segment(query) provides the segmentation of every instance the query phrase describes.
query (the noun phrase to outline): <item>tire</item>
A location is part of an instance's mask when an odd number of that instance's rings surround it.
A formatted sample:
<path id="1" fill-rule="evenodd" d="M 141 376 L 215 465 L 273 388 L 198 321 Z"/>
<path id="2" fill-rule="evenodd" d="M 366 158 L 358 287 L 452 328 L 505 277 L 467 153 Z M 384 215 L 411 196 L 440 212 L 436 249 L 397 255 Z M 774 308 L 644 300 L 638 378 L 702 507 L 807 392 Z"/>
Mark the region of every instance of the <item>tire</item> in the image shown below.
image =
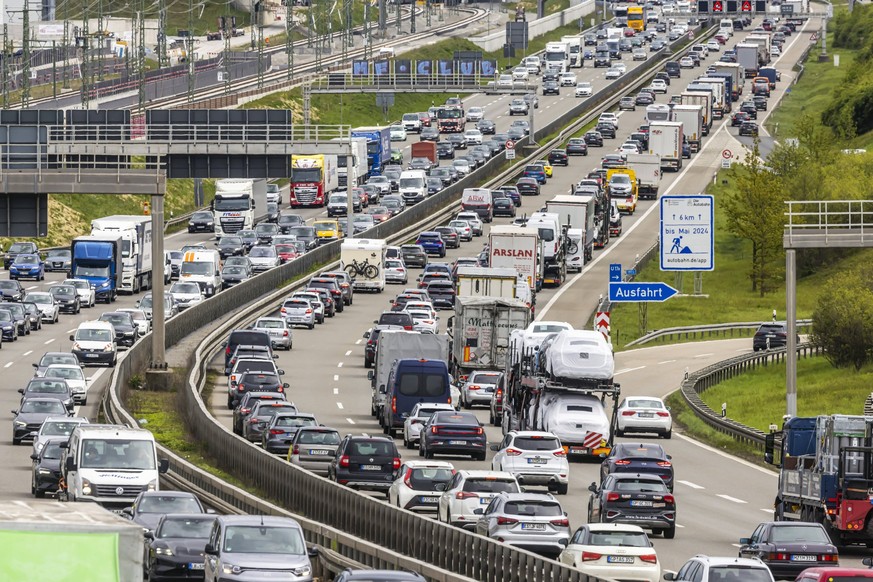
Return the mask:
<path id="1" fill-rule="evenodd" d="M 674 539 L 675 537 L 675 532 L 676 530 L 675 525 L 667 529 L 663 530 L 663 535 L 665 539 Z"/>
<path id="2" fill-rule="evenodd" d="M 425 451 L 423 457 L 428 460 L 433 459 L 433 453 L 429 451 Z"/>
<path id="3" fill-rule="evenodd" d="M 667 439 L 671 439 L 672 433 L 672 429 L 669 431 L 668 431 L 662 435 L 662 438 Z"/>
<path id="4" fill-rule="evenodd" d="M 227 404 L 227 409 L 232 410 L 233 410 L 233 402 L 232 398 L 228 397 Z"/>
<path id="5" fill-rule="evenodd" d="M 21 439 L 17 439 L 13 438 L 12 441 L 13 446 L 19 446 L 21 443 Z"/>
<path id="6" fill-rule="evenodd" d="M 315 325 L 314 323 L 308 325 L 308 329 L 312 330 L 313 328 L 314 330 Z"/>
<path id="7" fill-rule="evenodd" d="M 41 499 L 45 498 L 46 492 L 43 490 L 35 489 L 35 487 L 33 493 L 36 498 Z"/>
<path id="8" fill-rule="evenodd" d="M 344 269 L 344 271 L 348 274 L 350 278 L 354 279 L 355 275 L 357 274 L 357 270 L 355 266 L 353 265 L 347 265 Z"/>
<path id="9" fill-rule="evenodd" d="M 484 451 L 480 453 L 477 453 L 474 457 L 475 460 L 480 461 L 484 461 L 486 458 L 486 454 Z"/>
<path id="10" fill-rule="evenodd" d="M 561 495 L 565 495 L 568 493 L 569 485 L 567 484 L 558 484 L 555 489 L 556 494 Z"/>
<path id="11" fill-rule="evenodd" d="M 364 272 L 365 276 L 370 279 L 374 279 L 378 277 L 379 273 L 378 267 L 374 265 L 366 265 Z"/>

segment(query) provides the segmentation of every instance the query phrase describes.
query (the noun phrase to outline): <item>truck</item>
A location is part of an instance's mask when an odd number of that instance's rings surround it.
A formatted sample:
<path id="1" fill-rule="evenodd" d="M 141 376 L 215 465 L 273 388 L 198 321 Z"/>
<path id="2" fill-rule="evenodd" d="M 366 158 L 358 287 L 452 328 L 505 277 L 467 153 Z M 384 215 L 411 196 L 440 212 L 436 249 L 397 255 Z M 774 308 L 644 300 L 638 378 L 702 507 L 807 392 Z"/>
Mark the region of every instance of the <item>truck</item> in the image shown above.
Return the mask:
<path id="1" fill-rule="evenodd" d="M 654 121 L 669 121 L 670 117 L 670 106 L 666 104 L 658 104 L 657 103 L 646 106 L 646 114 L 645 118 L 647 123 L 650 123 Z"/>
<path id="2" fill-rule="evenodd" d="M 120 235 L 104 235 L 102 236 L 85 236 L 77 237 L 71 241 L 71 260 L 70 277 L 87 280 L 95 290 L 95 301 L 115 302 L 121 282 L 123 265 L 123 242 Z"/>
<path id="3" fill-rule="evenodd" d="M 581 255 L 581 264 L 568 264 L 568 269 L 579 270 L 593 258 L 594 241 L 597 231 L 595 201 L 592 196 L 558 195 L 546 202 L 546 212 L 558 214 L 561 226 L 567 226 L 568 230 L 579 230 L 581 235 L 579 242 L 568 240 L 568 247 L 565 254 L 569 256 Z"/>
<path id="4" fill-rule="evenodd" d="M 560 72 L 568 72 L 570 65 L 570 47 L 568 43 L 563 41 L 559 42 L 547 42 L 543 56 L 546 68 L 556 70 Z"/>
<path id="5" fill-rule="evenodd" d="M 737 101 L 743 92 L 744 86 L 745 72 L 742 66 L 737 63 L 729 63 L 717 61 L 709 67 L 715 69 L 716 73 L 724 73 L 728 74 L 732 77 L 731 98 L 732 101 Z"/>
<path id="6" fill-rule="evenodd" d="M 671 169 L 678 172 L 682 167 L 683 160 L 682 155 L 682 146 L 684 138 L 683 127 L 681 123 L 670 121 L 656 122 L 650 124 L 649 135 L 648 153 L 660 156 L 662 170 Z"/>
<path id="7" fill-rule="evenodd" d="M 758 72 L 758 76 L 766 77 L 768 79 L 770 88 L 771 90 L 775 89 L 777 81 L 781 80 L 781 75 L 776 68 L 771 66 L 761 67 Z"/>
<path id="8" fill-rule="evenodd" d="M 214 199 L 210 205 L 213 212 L 215 234 L 217 239 L 226 234 L 233 234 L 241 230 L 253 229 L 256 223 L 260 213 L 266 213 L 267 184 L 265 179 L 220 179 L 215 182 L 216 190 Z"/>
<path id="9" fill-rule="evenodd" d="M 210 297 L 221 290 L 222 286 L 221 274 L 222 264 L 219 250 L 191 250 L 184 253 L 180 269 L 179 281 L 197 283 L 205 297 Z"/>
<path id="10" fill-rule="evenodd" d="M 493 198 L 491 190 L 486 188 L 465 188 L 462 193 L 461 202 L 461 208 L 465 211 L 475 212 L 484 223 L 491 223 L 493 220 Z"/>
<path id="11" fill-rule="evenodd" d="M 608 169 L 606 174 L 607 190 L 611 200 L 615 202 L 617 207 L 620 212 L 631 214 L 635 213 L 639 197 L 639 187 L 636 176 L 635 171 L 626 166 Z"/>
<path id="12" fill-rule="evenodd" d="M 373 367 L 367 374 L 371 384 L 371 415 L 378 418 L 384 408 L 387 390 L 386 385 L 392 365 L 396 360 L 413 358 L 449 362 L 450 358 L 450 337 L 445 334 L 428 334 L 417 332 L 401 330 L 384 329 L 379 332 L 378 346 Z M 369 336 L 370 331 L 365 337 Z"/>
<path id="13" fill-rule="evenodd" d="M 620 60 L 621 58 L 620 42 L 623 36 L 619 35 L 617 36 L 609 36 L 606 41 L 607 46 L 610 58 Z"/>
<path id="14" fill-rule="evenodd" d="M 577 35 L 566 35 L 561 37 L 560 42 L 564 43 L 567 45 L 569 52 L 569 67 L 581 68 L 583 64 L 582 39 L 580 35 L 576 34 Z"/>
<path id="15" fill-rule="evenodd" d="M 361 127 L 352 129 L 350 133 L 352 138 L 365 138 L 367 141 L 367 153 L 369 165 L 369 176 L 381 175 L 384 167 L 390 158 L 391 154 L 390 127 L 385 127 L 373 126 L 371 127 Z"/>
<path id="16" fill-rule="evenodd" d="M 749 43 L 740 43 L 735 46 L 737 62 L 743 69 L 745 78 L 752 78 L 756 76 L 759 67 L 758 54 L 759 47 L 755 44 Z"/>
<path id="17" fill-rule="evenodd" d="M 793 18 L 807 18 L 803 15 L 809 14 L 809 0 L 784 0 L 780 8 L 781 14 L 785 16 L 789 16 Z"/>
<path id="18" fill-rule="evenodd" d="M 714 86 L 714 95 L 715 99 L 713 105 L 713 117 L 716 119 L 722 119 L 726 112 L 730 110 L 730 89 L 726 79 L 722 76 L 716 77 L 705 76 L 707 77 L 701 77 L 695 80 L 693 84 L 706 84 Z"/>
<path id="19" fill-rule="evenodd" d="M 559 437 L 569 456 L 596 458 L 610 453 L 615 432 L 614 426 L 620 394 L 620 385 L 614 382 L 614 361 L 611 345 L 601 333 L 595 331 L 570 329 L 542 338 L 520 330 L 511 335 L 504 373 L 506 391 L 502 408 L 503 416 L 501 424 L 504 434 L 512 430 L 538 430 L 551 432 Z M 607 414 L 606 398 L 611 399 L 611 416 Z"/>
<path id="20" fill-rule="evenodd" d="M 411 144 L 411 159 L 418 158 L 428 158 L 434 166 L 439 166 L 439 159 L 437 155 L 437 146 L 436 142 L 430 141 L 419 141 Z"/>
<path id="21" fill-rule="evenodd" d="M 758 47 L 758 67 L 769 64 L 770 61 L 771 41 L 769 34 L 764 33 L 762 34 L 754 34 L 746 36 L 742 43 L 747 44 L 756 44 Z"/>
<path id="22" fill-rule="evenodd" d="M 681 95 L 681 105 L 696 105 L 702 107 L 703 121 L 703 130 L 702 132 L 704 136 L 708 135 L 712 124 L 712 110 L 713 98 L 711 93 L 708 89 L 697 91 L 684 91 Z"/>
<path id="23" fill-rule="evenodd" d="M 703 133 L 703 108 L 698 105 L 675 105 L 672 110 L 672 121 L 683 123 L 683 131 L 691 152 L 694 153 L 700 152 Z"/>
<path id="24" fill-rule="evenodd" d="M 873 544 L 873 505 L 870 501 L 873 481 L 873 416 L 845 415 L 822 415 L 815 417 L 793 417 L 785 421 L 781 430 L 765 435 L 764 461 L 779 469 L 777 490 L 774 506 L 774 520 L 822 523 L 835 545 Z"/>
<path id="25" fill-rule="evenodd" d="M 84 580 L 98 580 L 108 582 L 141 582 L 144 576 L 143 527 L 94 503 L 79 504 L 74 511 L 64 503 L 24 500 L 0 502 L 0 534 L 3 538 L 3 577 L 7 580 L 20 580 L 33 579 L 34 565 L 47 564 L 47 551 L 51 553 L 50 561 L 63 567 L 63 575 L 53 579 Z"/>
<path id="26" fill-rule="evenodd" d="M 642 154 L 635 154 L 629 153 L 625 155 L 626 161 L 625 165 L 635 173 L 638 186 L 639 199 L 657 199 L 661 177 L 661 162 L 659 156 L 644 153 Z"/>
<path id="27" fill-rule="evenodd" d="M 725 90 L 725 98 L 723 108 L 723 115 L 730 113 L 736 90 L 734 86 L 734 78 L 731 72 L 713 72 L 708 74 L 706 78 L 723 79 Z"/>
<path id="28" fill-rule="evenodd" d="M 508 351 L 511 331 L 525 329 L 530 322 L 531 312 L 527 305 L 519 300 L 510 298 L 467 296 L 458 296 L 455 303 L 454 314 L 449 320 L 447 326 L 451 344 L 451 352 L 450 373 L 461 383 L 475 370 L 502 370 L 506 366 L 505 357 Z"/>
<path id="29" fill-rule="evenodd" d="M 518 282 L 518 273 L 513 269 L 507 268 L 462 266 L 457 269 L 456 281 L 458 297 L 466 296 L 493 297 L 512 299 L 517 298 L 518 292 L 517 286 Z"/>
<path id="30" fill-rule="evenodd" d="M 401 172 L 399 180 L 398 191 L 407 206 L 411 206 L 424 200 L 427 196 L 427 173 L 423 170 L 405 170 Z"/>
<path id="31" fill-rule="evenodd" d="M 694 80 L 686 88 L 686 92 L 702 92 L 709 96 L 711 116 L 710 117 L 710 126 L 712 119 L 723 118 L 724 97 L 723 93 L 724 87 L 724 83 L 711 83 Z M 708 127 L 706 133 L 708 135 Z"/>
<path id="32" fill-rule="evenodd" d="M 363 138 L 351 138 L 351 145 L 353 153 L 352 180 L 353 185 L 359 185 L 364 183 L 369 177 L 369 164 L 367 152 L 367 141 Z M 348 174 L 347 165 L 347 156 L 337 156 L 337 165 L 338 188 L 342 189 L 347 187 L 347 178 Z M 348 138 L 335 138 L 330 141 L 336 142 L 348 143 Z"/>
<path id="33" fill-rule="evenodd" d="M 310 207 L 322 207 L 326 205 L 329 194 L 339 188 L 338 160 L 336 155 L 313 154 L 311 155 L 292 155 L 292 173 L 290 183 L 290 204 L 291 208 Z"/>
<path id="34" fill-rule="evenodd" d="M 491 228 L 489 234 L 489 265 L 493 268 L 510 268 L 516 271 L 519 277 L 533 290 L 539 290 L 542 285 L 544 270 L 543 258 L 539 243 L 539 237 L 537 229 L 512 225 L 498 225 Z"/>
<path id="35" fill-rule="evenodd" d="M 529 217 L 525 227 L 537 229 L 543 258 L 544 267 L 543 284 L 548 284 L 559 287 L 566 279 L 566 257 L 567 245 L 566 224 L 562 224 L 560 215 L 550 212 L 534 212 Z"/>
<path id="36" fill-rule="evenodd" d="M 449 106 L 437 107 L 437 126 L 440 133 L 464 133 L 466 126 L 466 115 L 463 107 Z"/>
<path id="37" fill-rule="evenodd" d="M 119 291 L 134 294 L 152 287 L 153 268 L 152 263 L 152 220 L 150 216 L 136 215 L 117 215 L 93 220 L 91 224 L 91 236 L 120 236 L 122 240 L 122 276 Z M 162 271 L 158 276 L 164 276 Z"/>
<path id="38" fill-rule="evenodd" d="M 355 291 L 364 290 L 381 293 L 384 289 L 386 284 L 384 263 L 387 245 L 387 241 L 383 239 L 370 239 L 350 238 L 344 240 L 341 245 L 340 268 L 348 274 L 352 281 L 352 286 Z"/>

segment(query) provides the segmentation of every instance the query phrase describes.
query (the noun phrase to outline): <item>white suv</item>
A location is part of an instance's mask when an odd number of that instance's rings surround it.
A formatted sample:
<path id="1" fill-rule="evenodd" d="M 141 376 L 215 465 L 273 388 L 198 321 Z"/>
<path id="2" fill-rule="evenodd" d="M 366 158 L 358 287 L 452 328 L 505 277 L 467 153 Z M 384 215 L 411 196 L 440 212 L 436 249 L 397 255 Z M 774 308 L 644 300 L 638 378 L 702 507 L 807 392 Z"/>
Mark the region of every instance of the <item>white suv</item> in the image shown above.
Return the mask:
<path id="1" fill-rule="evenodd" d="M 678 572 L 666 571 L 663 576 L 664 580 L 680 581 L 711 582 L 730 580 L 746 582 L 774 582 L 774 579 L 768 567 L 763 562 L 756 558 L 752 559 L 733 557 L 712 557 L 704 555 L 696 555 L 685 563 Z"/>
<path id="2" fill-rule="evenodd" d="M 599 115 L 598 123 L 603 122 L 607 122 L 612 124 L 617 131 L 619 128 L 619 121 L 618 117 L 615 113 L 611 112 L 604 112 Z"/>
<path id="3" fill-rule="evenodd" d="M 482 236 L 484 231 L 484 225 L 477 212 L 470 211 L 465 211 L 458 214 L 455 219 L 458 220 L 462 220 L 468 222 L 473 232 L 473 236 Z"/>
<path id="4" fill-rule="evenodd" d="M 551 433 L 536 431 L 511 431 L 505 435 L 501 444 L 492 446 L 492 450 L 497 451 L 492 460 L 492 469 L 496 471 L 505 471 L 515 476 L 520 485 L 525 486 L 529 485 L 544 486 L 561 495 L 567 494 L 569 483 L 569 465 L 566 452 L 557 436 Z"/>
<path id="5" fill-rule="evenodd" d="M 494 471 L 472 470 L 461 470 L 456 473 L 440 497 L 438 504 L 437 515 L 437 520 L 466 529 L 474 529 L 481 515 L 494 497 L 502 492 L 513 493 L 521 493 L 517 480 L 510 473 Z"/>
<path id="6" fill-rule="evenodd" d="M 575 97 L 590 97 L 593 93 L 593 89 L 591 83 L 586 81 L 578 82 L 575 88 Z"/>

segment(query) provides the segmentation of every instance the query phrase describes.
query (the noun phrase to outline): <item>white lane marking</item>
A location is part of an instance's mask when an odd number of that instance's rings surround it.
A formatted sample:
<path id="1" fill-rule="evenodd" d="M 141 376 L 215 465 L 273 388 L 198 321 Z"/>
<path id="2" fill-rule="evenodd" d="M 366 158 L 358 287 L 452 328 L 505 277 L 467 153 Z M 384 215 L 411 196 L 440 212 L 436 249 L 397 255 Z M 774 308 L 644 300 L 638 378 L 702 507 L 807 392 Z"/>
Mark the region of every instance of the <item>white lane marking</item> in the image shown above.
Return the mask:
<path id="1" fill-rule="evenodd" d="M 339 393 L 339 388 L 333 388 L 333 393 L 334 395 L 338 395 Z"/>
<path id="2" fill-rule="evenodd" d="M 66 332 L 67 333 L 73 333 L 78 329 L 76 328 L 72 329 L 71 329 Z"/>
<path id="3" fill-rule="evenodd" d="M 5 364 L 4 368 L 8 368 L 12 366 L 14 362 L 7 362 L 9 363 Z"/>
<path id="4" fill-rule="evenodd" d="M 775 513 L 773 509 L 759 508 L 760 511 L 770 514 L 771 514 Z"/>
<path id="5" fill-rule="evenodd" d="M 716 497 L 717 496 L 731 502 L 739 504 L 746 504 L 747 502 L 743 500 L 735 498 L 731 496 L 724 494 L 716 494 Z"/>
<path id="6" fill-rule="evenodd" d="M 39 285 L 34 285 L 24 288 L 27 290 L 31 290 L 39 288 Z"/>
<path id="7" fill-rule="evenodd" d="M 31 350 L 28 351 L 22 354 L 23 356 L 27 356 L 33 353 L 33 351 Z"/>
<path id="8" fill-rule="evenodd" d="M 353 425 L 356 424 L 354 420 L 350 418 L 346 418 L 346 421 L 351 424 Z"/>
<path id="9" fill-rule="evenodd" d="M 699 354 L 692 357 L 696 358 L 700 358 L 707 357 L 715 355 L 714 353 L 705 353 L 703 354 Z"/>
<path id="10" fill-rule="evenodd" d="M 343 362 L 339 362 L 337 366 L 339 368 L 341 368 L 343 366 Z"/>
<path id="11" fill-rule="evenodd" d="M 349 349 L 345 354 L 345 356 L 350 356 L 352 353 L 351 349 L 350 351 Z"/>
<path id="12" fill-rule="evenodd" d="M 668 364 L 669 363 L 673 363 L 677 361 L 675 360 L 668 360 L 664 361 L 658 362 L 658 365 Z"/>
<path id="13" fill-rule="evenodd" d="M 334 375 L 333 379 L 334 381 L 338 381 L 339 379 L 339 375 Z"/>
<path id="14" fill-rule="evenodd" d="M 54 340 L 55 339 L 50 339 L 46 341 L 45 340 L 44 345 L 47 345 L 53 342 Z"/>
<path id="15" fill-rule="evenodd" d="M 360 345 L 362 343 L 362 339 L 358 339 L 355 343 L 355 345 Z"/>
<path id="16" fill-rule="evenodd" d="M 637 221 L 626 230 L 624 238 L 615 245 L 608 247 L 593 260 L 580 272 L 562 286 L 539 312 L 536 318 L 537 321 L 541 321 L 562 296 L 570 288 L 587 273 L 607 257 L 616 249 L 621 248 L 622 241 L 627 239 L 627 234 L 631 233 L 644 222 L 648 216 L 660 208 L 660 204 L 652 204 L 641 216 Z M 698 161 L 704 159 L 701 154 L 712 144 L 716 142 L 715 137 L 726 128 L 730 118 L 726 118 L 715 132 L 710 132 L 710 137 L 706 142 L 692 161 L 686 165 L 673 182 L 662 195 L 669 195 L 681 183 L 688 171 L 696 166 Z"/>
<path id="17" fill-rule="evenodd" d="M 753 469 L 769 476 L 775 478 L 779 475 L 775 472 L 754 464 L 750 462 L 704 444 L 694 439 L 678 433 L 674 433 L 674 436 L 703 449 L 737 463 L 742 464 L 749 468 Z"/>
<path id="18" fill-rule="evenodd" d="M 679 528 L 685 528 L 685 526 L 680 524 L 676 524 L 676 527 Z"/>
<path id="19" fill-rule="evenodd" d="M 689 487 L 693 489 L 705 489 L 704 487 L 691 482 L 682 480 L 678 480 L 677 482 Z"/>
<path id="20" fill-rule="evenodd" d="M 342 403 L 341 402 L 337 402 L 336 404 L 338 408 L 342 410 L 344 407 Z"/>
<path id="21" fill-rule="evenodd" d="M 731 543 L 731 545 L 737 548 L 739 548 L 742 546 L 739 544 L 735 543 Z"/>
<path id="22" fill-rule="evenodd" d="M 625 373 L 643 369 L 647 366 L 639 366 L 641 367 L 628 368 L 620 370 L 614 373 L 614 375 L 619 375 Z"/>

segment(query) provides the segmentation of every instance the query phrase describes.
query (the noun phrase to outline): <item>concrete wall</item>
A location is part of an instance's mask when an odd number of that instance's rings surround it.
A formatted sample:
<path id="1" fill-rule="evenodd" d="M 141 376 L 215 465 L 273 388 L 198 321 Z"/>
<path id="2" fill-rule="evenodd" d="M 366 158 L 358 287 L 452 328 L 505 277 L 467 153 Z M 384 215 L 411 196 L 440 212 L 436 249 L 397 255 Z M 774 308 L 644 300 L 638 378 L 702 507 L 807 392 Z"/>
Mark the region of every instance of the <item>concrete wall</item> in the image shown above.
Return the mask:
<path id="1" fill-rule="evenodd" d="M 579 19 L 593 13 L 595 6 L 594 0 L 585 0 L 562 11 L 537 20 L 528 21 L 529 40 L 543 35 L 559 27 L 571 24 L 578 24 Z M 483 36 L 469 39 L 486 52 L 500 50 L 505 43 L 506 34 L 505 29 L 498 32 Z M 588 28 L 590 23 L 586 22 L 582 28 Z"/>

